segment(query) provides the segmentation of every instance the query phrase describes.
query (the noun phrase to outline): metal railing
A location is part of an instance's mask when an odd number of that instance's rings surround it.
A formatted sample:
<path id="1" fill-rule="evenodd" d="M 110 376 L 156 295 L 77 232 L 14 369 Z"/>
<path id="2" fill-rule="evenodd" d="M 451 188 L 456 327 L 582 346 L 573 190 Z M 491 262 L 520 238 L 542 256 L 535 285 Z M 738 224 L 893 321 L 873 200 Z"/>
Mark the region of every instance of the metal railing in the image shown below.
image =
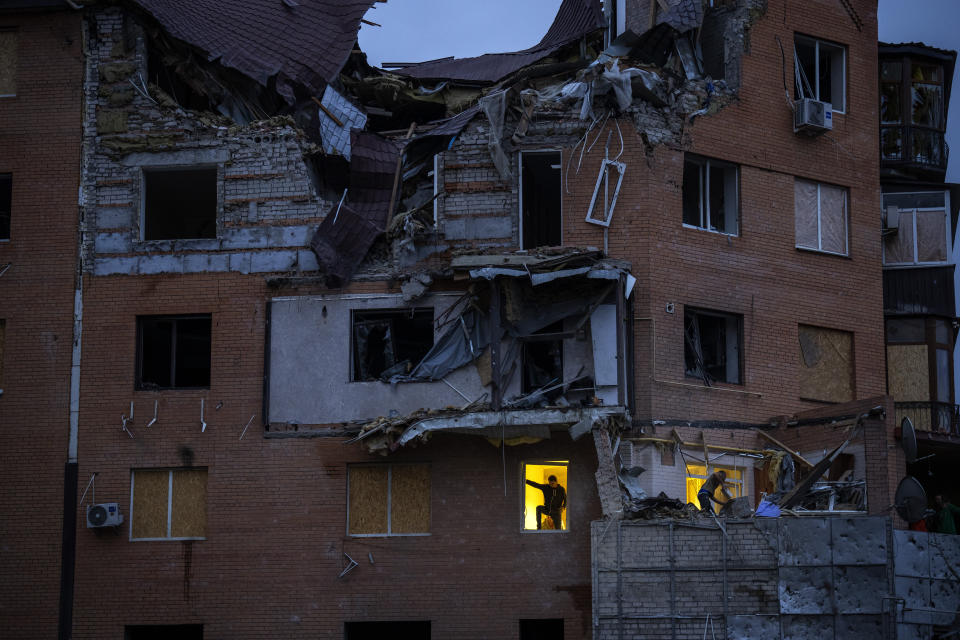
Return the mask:
<path id="1" fill-rule="evenodd" d="M 904 417 L 909 417 L 915 428 L 919 432 L 928 432 L 960 436 L 960 407 L 955 404 L 936 402 L 895 402 L 896 424 L 899 425 Z"/>

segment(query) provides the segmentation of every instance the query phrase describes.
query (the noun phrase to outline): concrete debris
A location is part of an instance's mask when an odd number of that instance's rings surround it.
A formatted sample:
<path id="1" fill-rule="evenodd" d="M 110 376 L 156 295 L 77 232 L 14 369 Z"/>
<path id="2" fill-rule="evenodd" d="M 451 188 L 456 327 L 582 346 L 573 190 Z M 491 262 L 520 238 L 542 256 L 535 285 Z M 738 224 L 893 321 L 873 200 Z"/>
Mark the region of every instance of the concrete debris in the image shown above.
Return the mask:
<path id="1" fill-rule="evenodd" d="M 429 286 L 434 280 L 427 274 L 420 273 L 412 275 L 409 279 L 401 285 L 401 289 L 404 301 L 409 302 L 422 296 L 428 291 Z"/>

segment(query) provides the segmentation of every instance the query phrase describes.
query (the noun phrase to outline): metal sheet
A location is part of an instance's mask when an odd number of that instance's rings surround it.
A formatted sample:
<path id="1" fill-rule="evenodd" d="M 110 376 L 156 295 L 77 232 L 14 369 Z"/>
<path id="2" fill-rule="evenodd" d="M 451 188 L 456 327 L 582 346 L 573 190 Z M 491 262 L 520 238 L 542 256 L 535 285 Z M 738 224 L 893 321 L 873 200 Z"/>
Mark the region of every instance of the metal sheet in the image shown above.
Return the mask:
<path id="1" fill-rule="evenodd" d="M 815 565 L 826 566 L 831 563 L 832 555 L 830 544 L 831 538 L 828 520 L 820 518 L 814 519 L 787 519 L 783 518 L 779 520 L 780 526 L 780 551 L 779 560 L 780 566 L 787 567 L 801 565 Z"/>
<path id="2" fill-rule="evenodd" d="M 887 561 L 886 517 L 871 517 L 869 518 L 838 518 L 832 520 L 833 562 L 839 565 L 885 565 Z"/>
<path id="3" fill-rule="evenodd" d="M 831 614 L 835 612 L 833 594 L 832 567 L 781 567 L 780 572 L 779 593 L 780 598 L 781 612 L 796 614 Z"/>
<path id="4" fill-rule="evenodd" d="M 843 614 L 880 614 L 883 609 L 883 597 L 888 595 L 887 582 L 887 569 L 885 565 L 879 566 L 854 566 L 836 567 L 834 574 L 834 587 L 837 612 Z"/>
<path id="5" fill-rule="evenodd" d="M 895 571 L 898 576 L 924 577 L 930 575 L 930 561 L 928 541 L 928 533 L 898 530 L 893 532 L 895 563 Z"/>

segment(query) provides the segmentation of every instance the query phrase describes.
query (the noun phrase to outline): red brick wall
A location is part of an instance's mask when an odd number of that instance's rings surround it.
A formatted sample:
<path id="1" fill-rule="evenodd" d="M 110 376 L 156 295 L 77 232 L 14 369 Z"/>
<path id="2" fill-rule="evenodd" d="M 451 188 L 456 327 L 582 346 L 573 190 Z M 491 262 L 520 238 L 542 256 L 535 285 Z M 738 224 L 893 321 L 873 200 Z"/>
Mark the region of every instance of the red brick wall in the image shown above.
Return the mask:
<path id="1" fill-rule="evenodd" d="M 0 278 L 0 318 L 7 320 L 0 402 L 0 489 L 5 512 L 0 519 L 0 635 L 13 638 L 47 638 L 56 637 L 59 595 L 64 465 L 66 461 L 69 426 L 69 380 L 72 343 L 74 276 L 77 253 L 77 191 L 79 180 L 81 127 L 81 25 L 78 13 L 71 11 L 0 17 L 0 27 L 15 27 L 18 32 L 17 97 L 0 98 L 0 173 L 13 173 L 11 234 L 9 242 L 0 242 L 0 271 L 10 265 Z"/>

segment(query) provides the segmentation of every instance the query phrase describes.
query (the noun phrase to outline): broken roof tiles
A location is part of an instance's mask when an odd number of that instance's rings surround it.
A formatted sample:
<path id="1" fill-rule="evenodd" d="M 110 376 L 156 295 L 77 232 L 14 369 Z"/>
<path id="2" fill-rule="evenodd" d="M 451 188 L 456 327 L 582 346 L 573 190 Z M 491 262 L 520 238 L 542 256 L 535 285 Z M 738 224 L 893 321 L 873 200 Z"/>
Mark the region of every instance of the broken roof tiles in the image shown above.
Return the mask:
<path id="1" fill-rule="evenodd" d="M 701 0 L 665 0 L 669 7 L 669 9 L 660 14 L 657 19 L 657 24 L 665 23 L 675 28 L 678 32 L 683 33 L 696 28 L 700 26 L 703 20 L 704 15 L 703 4 Z"/>
<path id="2" fill-rule="evenodd" d="M 394 73 L 419 79 L 439 79 L 478 83 L 493 83 L 548 56 L 564 45 L 574 41 L 603 26 L 603 18 L 598 0 L 563 0 L 556 17 L 545 35 L 537 45 L 517 52 L 489 54 L 468 58 L 445 58 L 393 69 Z"/>
<path id="3" fill-rule="evenodd" d="M 374 4 L 373 0 L 312 0 L 293 7 L 278 1 L 246 0 L 134 0 L 138 5 L 155 17 L 170 34 L 202 50 L 211 61 L 219 58 L 223 65 L 234 68 L 265 86 L 271 77 L 276 76 L 277 91 L 290 103 L 294 98 L 293 85 L 298 84 L 317 94 L 337 76 L 353 48 L 361 20 L 368 9 Z"/>

